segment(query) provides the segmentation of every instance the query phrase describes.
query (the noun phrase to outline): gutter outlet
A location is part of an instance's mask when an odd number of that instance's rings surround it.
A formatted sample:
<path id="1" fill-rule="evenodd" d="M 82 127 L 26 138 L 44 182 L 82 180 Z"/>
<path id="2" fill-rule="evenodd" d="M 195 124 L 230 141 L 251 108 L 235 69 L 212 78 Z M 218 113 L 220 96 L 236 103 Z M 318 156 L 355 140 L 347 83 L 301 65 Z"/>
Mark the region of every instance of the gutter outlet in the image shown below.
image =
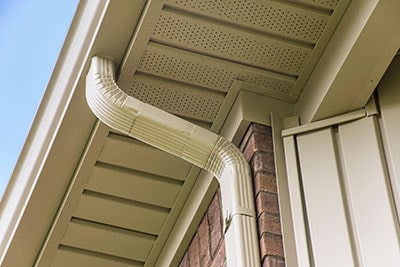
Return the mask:
<path id="1" fill-rule="evenodd" d="M 259 244 L 255 213 L 253 188 L 249 165 L 243 155 L 238 148 L 221 136 L 155 107 L 142 102 L 124 93 L 115 82 L 114 71 L 114 64 L 111 58 L 96 56 L 92 58 L 91 65 L 86 81 L 86 96 L 89 106 L 95 115 L 104 123 L 114 129 L 159 149 L 179 157 L 213 174 L 220 184 L 225 221 L 225 238 L 227 266 L 260 266 Z"/>

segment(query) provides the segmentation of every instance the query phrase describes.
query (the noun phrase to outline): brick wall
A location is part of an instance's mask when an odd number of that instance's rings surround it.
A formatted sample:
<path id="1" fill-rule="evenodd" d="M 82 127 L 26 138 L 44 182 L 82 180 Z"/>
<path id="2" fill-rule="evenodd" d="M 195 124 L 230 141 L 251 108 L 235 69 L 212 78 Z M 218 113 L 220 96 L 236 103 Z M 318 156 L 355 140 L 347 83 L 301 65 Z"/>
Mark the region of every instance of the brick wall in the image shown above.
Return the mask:
<path id="1" fill-rule="evenodd" d="M 252 122 L 240 145 L 240 148 L 249 162 L 251 167 L 253 179 L 258 228 L 260 241 L 260 251 L 262 262 L 262 266 L 266 266 L 270 267 L 274 266 L 285 267 L 279 208 L 279 207 L 275 170 L 272 131 L 271 127 L 258 124 Z"/>
<path id="2" fill-rule="evenodd" d="M 189 246 L 189 247 L 182 260 L 180 266 L 183 267 L 210 266 L 215 267 L 226 266 L 225 246 L 223 234 L 223 225 L 220 190 L 218 189 L 211 202 L 208 209 L 201 222 Z"/>
<path id="3" fill-rule="evenodd" d="M 260 125 L 253 122 L 249 127 L 239 147 L 249 162 L 252 170 L 252 175 L 254 184 L 255 198 L 260 244 L 260 249 L 262 262 L 262 266 L 269 267 L 281 267 L 285 266 L 284 259 L 277 190 L 276 181 L 273 148 L 271 127 Z M 204 216 L 180 264 L 181 267 L 211 266 L 215 267 L 226 266 L 225 247 L 223 236 L 223 225 L 221 207 L 221 200 L 220 191 L 218 190 L 210 204 L 208 210 Z"/>

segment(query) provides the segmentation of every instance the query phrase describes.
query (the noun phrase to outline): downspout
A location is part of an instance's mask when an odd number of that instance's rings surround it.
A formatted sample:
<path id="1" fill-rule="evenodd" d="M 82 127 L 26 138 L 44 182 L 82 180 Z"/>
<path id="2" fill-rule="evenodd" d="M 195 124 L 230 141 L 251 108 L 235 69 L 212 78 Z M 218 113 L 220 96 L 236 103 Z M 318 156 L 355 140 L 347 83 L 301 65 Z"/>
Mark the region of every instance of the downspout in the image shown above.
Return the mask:
<path id="1" fill-rule="evenodd" d="M 225 221 L 225 238 L 227 266 L 260 266 L 258 234 L 256 226 L 256 218 L 252 180 L 248 163 L 238 148 L 224 138 L 216 134 L 162 110 L 142 102 L 124 93 L 115 82 L 113 60 L 109 58 L 96 56 L 92 58 L 91 65 L 86 82 L 86 97 L 90 108 L 99 119 L 110 127 L 150 145 L 179 157 L 213 174 L 220 184 Z"/>

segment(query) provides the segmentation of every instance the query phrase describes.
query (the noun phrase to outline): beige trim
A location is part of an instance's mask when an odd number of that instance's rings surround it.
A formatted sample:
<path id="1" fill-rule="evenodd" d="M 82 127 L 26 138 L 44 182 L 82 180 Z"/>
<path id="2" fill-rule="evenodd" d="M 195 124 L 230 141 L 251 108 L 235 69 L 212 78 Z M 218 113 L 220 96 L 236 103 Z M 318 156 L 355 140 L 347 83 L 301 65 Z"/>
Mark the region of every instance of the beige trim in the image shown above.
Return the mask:
<path id="1" fill-rule="evenodd" d="M 400 58 L 398 55 L 393 61 L 387 72 L 379 85 L 378 92 L 381 116 L 379 118 L 379 124 L 382 137 L 385 156 L 388 166 L 388 171 L 390 175 L 390 180 L 396 206 L 398 218 L 400 214 L 400 138 L 399 140 L 400 132 L 399 122 L 400 106 L 400 93 L 399 95 L 400 79 L 399 73 L 400 69 Z"/>
<path id="2" fill-rule="evenodd" d="M 270 112 L 274 112 L 282 117 L 293 116 L 294 114 L 294 105 L 287 102 L 262 95 L 257 92 L 249 91 L 250 87 L 244 87 L 245 89 L 240 90 L 225 121 L 222 129 L 220 133 L 227 138 L 237 145 L 239 144 L 250 122 L 255 122 L 266 125 L 271 125 Z"/>
<path id="3" fill-rule="evenodd" d="M 100 51 L 110 54 L 119 62 L 122 58 L 138 19 L 133 12 L 141 14 L 140 2 L 127 0 L 121 1 L 98 0 L 100 1 L 81 1 L 78 7 L 70 29 L 51 78 L 27 139 L 0 206 L 0 240 L 1 266 L 33 266 L 40 249 L 52 224 L 54 218 L 95 123 L 96 119 L 86 105 L 81 105 L 84 98 L 84 77 L 88 68 L 88 59 L 92 54 Z M 69 157 L 59 157 L 61 151 Z"/>
<path id="4" fill-rule="evenodd" d="M 50 266 L 56 255 L 58 247 L 65 233 L 70 222 L 71 216 L 78 206 L 82 193 L 82 189 L 89 179 L 94 165 L 101 151 L 100 149 L 90 149 L 93 147 L 101 147 L 105 140 L 109 132 L 109 128 L 97 120 L 92 133 L 81 158 L 77 168 L 58 211 L 51 228 L 44 243 L 35 263 L 35 266 Z"/>
<path id="5" fill-rule="evenodd" d="M 382 76 L 399 48 L 400 40 L 400 21 L 397 16 L 400 9 L 400 1 L 374 0 L 367 1 L 353 0 L 347 10 L 319 61 L 304 88 L 305 88 L 296 105 L 296 112 L 300 117 L 303 124 L 362 108 L 367 102 Z"/>
<path id="6" fill-rule="evenodd" d="M 292 211 L 290 199 L 289 184 L 288 176 L 286 171 L 285 156 L 284 152 L 283 139 L 281 135 L 283 129 L 284 129 L 282 117 L 277 115 L 273 112 L 271 112 L 271 120 L 273 141 L 275 165 L 276 178 L 278 194 L 280 213 L 282 234 L 286 267 L 287 266 L 300 266 L 298 261 L 294 228 L 294 219 L 292 215 Z"/>
<path id="7" fill-rule="evenodd" d="M 282 131 L 282 137 L 284 137 L 294 135 L 311 131 L 316 130 L 338 124 L 351 121 L 362 118 L 367 116 L 366 111 L 364 108 L 358 110 L 341 115 L 330 118 L 324 120 L 318 121 L 311 123 L 298 126 L 292 128 L 286 129 Z"/>

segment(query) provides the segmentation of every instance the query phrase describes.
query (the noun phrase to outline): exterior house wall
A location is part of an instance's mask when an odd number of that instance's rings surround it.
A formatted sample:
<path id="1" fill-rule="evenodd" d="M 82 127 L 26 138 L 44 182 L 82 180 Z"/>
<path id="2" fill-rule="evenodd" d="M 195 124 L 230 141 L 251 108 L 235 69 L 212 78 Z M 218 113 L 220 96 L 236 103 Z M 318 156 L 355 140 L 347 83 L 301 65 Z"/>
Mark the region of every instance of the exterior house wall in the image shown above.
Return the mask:
<path id="1" fill-rule="evenodd" d="M 296 215 L 292 220 L 298 224 L 294 227 L 299 261 L 301 266 L 400 266 L 400 250 L 398 234 L 398 219 L 393 201 L 392 191 L 389 185 L 390 178 L 387 172 L 387 158 L 384 154 L 377 115 L 373 114 L 350 122 L 341 123 L 292 136 L 284 136 L 285 146 L 290 185 L 290 197 L 292 203 L 302 203 L 303 207 L 292 213 Z M 379 215 L 369 212 L 378 206 Z M 336 257 L 328 257 L 334 250 Z M 374 253 L 378 253 L 381 257 L 377 258 Z"/>
<path id="2" fill-rule="evenodd" d="M 397 213 L 400 214 L 400 139 L 399 141 L 400 131 L 399 121 L 400 113 L 400 79 L 399 75 L 400 69 L 400 54 L 394 58 L 394 59 L 380 83 L 377 90 L 378 94 L 380 113 L 379 124 L 384 146 L 385 156 L 387 161 L 389 174 L 391 178 L 391 184 L 395 202 L 396 203 Z"/>
<path id="3" fill-rule="evenodd" d="M 262 260 L 262 266 L 285 266 L 280 219 L 279 207 L 275 171 L 273 145 L 271 127 L 255 123 L 251 123 L 239 147 L 249 162 L 251 167 L 253 179 L 260 244 L 260 249 Z M 226 266 L 225 247 L 223 236 L 223 218 L 221 208 L 221 201 L 220 190 L 218 190 L 215 195 L 194 236 L 181 262 L 180 266 L 190 267 L 199 266 Z"/>
<path id="4" fill-rule="evenodd" d="M 289 135 L 283 132 L 291 203 L 301 203 L 302 207 L 292 205 L 294 228 L 298 261 L 300 266 L 400 266 L 399 225 L 399 180 L 400 160 L 399 146 L 400 86 L 399 72 L 400 68 L 400 59 L 397 55 L 377 88 L 377 92 L 358 118 L 343 122 L 343 115 L 315 124 L 319 128 L 311 127 L 306 132 L 304 126 L 299 126 L 297 134 Z M 369 212 L 378 206 L 379 215 Z M 335 250 L 335 258 L 328 257 Z M 294 127 L 289 130 L 294 134 Z"/>
<path id="5" fill-rule="evenodd" d="M 183 267 L 208 266 L 226 266 L 226 261 L 225 244 L 223 234 L 223 222 L 221 206 L 221 194 L 219 188 L 213 198 L 206 213 L 205 214 L 181 262 L 180 266 Z"/>

